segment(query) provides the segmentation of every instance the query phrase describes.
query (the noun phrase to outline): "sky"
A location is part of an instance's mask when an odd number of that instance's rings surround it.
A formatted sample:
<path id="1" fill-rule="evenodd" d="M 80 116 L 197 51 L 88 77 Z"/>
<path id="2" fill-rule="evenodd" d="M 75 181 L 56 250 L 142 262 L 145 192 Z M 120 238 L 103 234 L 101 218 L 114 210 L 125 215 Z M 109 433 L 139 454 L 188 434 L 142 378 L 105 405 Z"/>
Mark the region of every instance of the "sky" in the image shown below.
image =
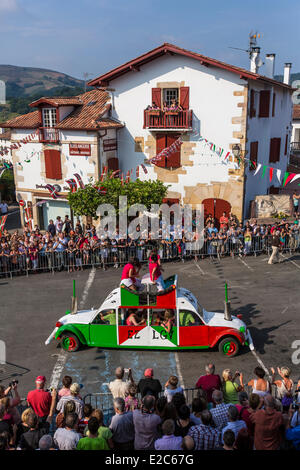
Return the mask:
<path id="1" fill-rule="evenodd" d="M 299 48 L 300 30 L 299 26 L 300 8 L 300 0 L 222 0 L 74 0 L 0 0 L 0 33 L 2 48 L 0 52 L 0 64 L 5 64 L 46 68 L 66 73 L 77 78 L 83 78 L 83 73 L 88 73 L 91 79 L 166 42 L 245 68 L 249 69 L 249 58 L 246 52 L 230 49 L 229 46 L 247 49 L 250 30 L 257 31 L 262 34 L 258 44 L 261 48 L 261 54 L 276 53 L 275 66 L 275 74 L 282 74 L 284 62 L 293 62 L 292 72 L 300 72 L 300 59 Z"/>

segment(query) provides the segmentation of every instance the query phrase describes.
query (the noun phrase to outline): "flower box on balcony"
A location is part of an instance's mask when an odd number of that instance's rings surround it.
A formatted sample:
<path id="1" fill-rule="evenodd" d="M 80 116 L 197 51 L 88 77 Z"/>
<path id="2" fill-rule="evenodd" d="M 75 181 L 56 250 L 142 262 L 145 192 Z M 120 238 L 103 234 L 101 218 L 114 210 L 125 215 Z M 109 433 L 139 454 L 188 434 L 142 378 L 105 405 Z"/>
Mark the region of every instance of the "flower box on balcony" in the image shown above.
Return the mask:
<path id="1" fill-rule="evenodd" d="M 156 110 L 147 110 L 147 112 L 149 115 L 158 116 L 159 116 L 161 111 L 158 109 Z"/>

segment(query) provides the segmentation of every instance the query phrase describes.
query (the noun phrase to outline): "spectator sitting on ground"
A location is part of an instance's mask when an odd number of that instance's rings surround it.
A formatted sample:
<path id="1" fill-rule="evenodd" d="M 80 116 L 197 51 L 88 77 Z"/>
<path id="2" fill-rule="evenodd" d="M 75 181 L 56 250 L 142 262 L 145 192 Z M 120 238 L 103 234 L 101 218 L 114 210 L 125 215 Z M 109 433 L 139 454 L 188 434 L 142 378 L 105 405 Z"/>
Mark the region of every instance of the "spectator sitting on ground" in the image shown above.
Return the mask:
<path id="1" fill-rule="evenodd" d="M 108 386 L 112 394 L 114 399 L 119 397 L 125 399 L 128 393 L 128 389 L 130 384 L 134 383 L 132 372 L 131 368 L 128 369 L 128 380 L 125 381 L 123 380 L 124 376 L 124 368 L 120 366 L 116 368 L 115 373 L 116 378 L 114 381 L 110 382 Z"/>
<path id="2" fill-rule="evenodd" d="M 222 433 L 222 438 L 224 433 L 225 432 L 229 429 L 231 429 L 235 434 L 236 437 L 237 435 L 240 430 L 240 429 L 245 428 L 247 427 L 245 422 L 241 419 L 239 419 L 239 412 L 236 406 L 230 405 L 228 409 L 228 424 L 223 428 Z"/>
<path id="3" fill-rule="evenodd" d="M 63 387 L 59 390 L 58 395 L 58 399 L 62 397 L 63 396 L 68 396 L 72 393 L 70 391 L 70 387 L 72 384 L 72 377 L 68 376 L 64 376 L 62 380 Z"/>
<path id="4" fill-rule="evenodd" d="M 244 387 L 243 382 L 243 375 L 238 371 L 235 372 L 235 375 L 233 375 L 230 369 L 225 369 L 222 374 L 223 379 L 223 383 L 222 385 L 223 389 L 224 403 L 228 403 L 237 404 L 239 403 L 238 398 L 238 392 L 242 391 Z M 237 385 L 234 381 L 236 377 L 239 377 L 240 381 L 240 385 Z"/>
<path id="5" fill-rule="evenodd" d="M 284 423 L 282 414 L 275 410 L 275 399 L 269 394 L 264 397 L 264 409 L 260 409 L 258 410 L 250 416 L 251 421 L 255 424 L 254 437 L 254 446 L 255 450 L 279 450 L 282 439 L 282 434 L 284 427 Z"/>
<path id="6" fill-rule="evenodd" d="M 159 437 L 158 431 L 158 427 L 161 422 L 161 418 L 155 414 L 155 397 L 150 395 L 146 395 L 142 401 L 141 410 L 133 410 L 133 420 L 135 432 L 135 436 L 134 447 L 135 450 L 150 450 L 154 449 L 154 444 L 155 440 Z"/>
<path id="7" fill-rule="evenodd" d="M 175 427 L 174 421 L 170 419 L 167 419 L 162 425 L 162 431 L 163 435 L 162 438 L 156 440 L 154 444 L 155 450 L 181 450 L 182 448 L 182 440 L 183 440 L 182 436 L 176 436 L 174 435 Z"/>
<path id="8" fill-rule="evenodd" d="M 264 379 L 265 375 L 265 372 L 263 368 L 259 366 L 258 366 L 254 369 L 254 374 L 259 378 L 255 379 L 252 379 L 252 380 L 248 382 L 248 386 L 252 387 L 252 393 L 254 393 L 261 396 L 264 396 L 270 392 L 270 385 L 268 381 Z"/>
<path id="9" fill-rule="evenodd" d="M 51 435 L 49 434 L 45 434 L 47 435 L 42 436 L 39 441 L 39 445 L 38 450 L 48 450 L 46 451 L 52 450 L 56 450 L 54 446 L 53 439 Z"/>
<path id="10" fill-rule="evenodd" d="M 45 385 L 46 381 L 46 376 L 38 376 L 35 381 L 36 385 L 36 389 L 29 392 L 27 396 L 27 403 L 29 407 L 31 407 L 37 416 L 45 421 L 50 412 L 51 404 L 52 400 L 50 392 L 44 390 Z"/>
<path id="11" fill-rule="evenodd" d="M 78 426 L 78 415 L 75 413 L 71 413 L 66 416 L 65 422 L 65 427 L 57 429 L 54 435 L 54 444 L 61 450 L 71 450 L 75 449 L 82 435 L 77 432 Z"/>
<path id="12" fill-rule="evenodd" d="M 207 403 L 205 399 L 200 397 L 194 397 L 192 401 L 192 412 L 190 416 L 191 422 L 195 425 L 200 424 L 202 423 L 201 418 L 201 412 L 207 409 Z"/>
<path id="13" fill-rule="evenodd" d="M 223 395 L 222 391 L 218 390 L 215 390 L 212 395 L 212 398 L 215 403 L 215 407 L 210 410 L 211 412 L 213 421 L 215 425 L 220 431 L 227 425 L 228 421 L 228 409 L 230 405 L 231 404 L 225 404 L 223 401 Z"/>
<path id="14" fill-rule="evenodd" d="M 146 395 L 148 394 L 153 395 L 156 399 L 158 398 L 158 394 L 162 391 L 162 387 L 160 382 L 158 379 L 154 379 L 153 376 L 153 369 L 151 368 L 147 368 L 144 372 L 144 378 L 139 380 L 138 387 L 138 392 L 141 393 L 142 398 Z"/>
<path id="15" fill-rule="evenodd" d="M 84 438 L 80 439 L 77 445 L 77 450 L 109 450 L 108 444 L 104 438 L 98 436 L 99 423 L 96 417 L 91 417 L 88 422 L 88 426 L 89 436 Z"/>
<path id="16" fill-rule="evenodd" d="M 63 413 L 64 412 L 64 408 L 67 402 L 70 401 L 74 401 L 76 410 L 76 414 L 77 414 L 79 419 L 82 419 L 83 415 L 83 410 L 84 404 L 81 398 L 79 398 L 80 386 L 78 383 L 74 383 L 70 386 L 70 390 L 71 394 L 61 397 L 56 407 L 58 411 Z"/>
<path id="17" fill-rule="evenodd" d="M 190 428 L 188 435 L 192 437 L 195 444 L 194 449 L 197 450 L 212 450 L 220 446 L 220 439 L 221 435 L 219 430 L 213 427 L 213 424 L 211 412 L 207 410 L 204 410 L 201 415 L 202 424 L 197 425 Z"/>
<path id="18" fill-rule="evenodd" d="M 134 449 L 135 428 L 133 422 L 133 414 L 131 411 L 125 412 L 125 403 L 124 399 L 119 397 L 114 399 L 114 406 L 115 414 L 112 418 L 109 428 L 112 431 L 113 437 L 112 437 L 115 448 L 123 451 L 132 450 Z"/>
<path id="19" fill-rule="evenodd" d="M 205 366 L 206 375 L 200 376 L 196 384 L 196 388 L 201 388 L 206 391 L 207 395 L 207 401 L 212 404 L 212 394 L 214 390 L 220 390 L 222 386 L 221 380 L 219 375 L 215 374 L 215 365 L 210 363 Z"/>
<path id="20" fill-rule="evenodd" d="M 183 391 L 182 387 L 178 386 L 178 377 L 171 375 L 165 385 L 165 389 L 164 394 L 167 398 L 167 402 L 171 402 L 172 398 L 175 393 L 183 393 Z"/>

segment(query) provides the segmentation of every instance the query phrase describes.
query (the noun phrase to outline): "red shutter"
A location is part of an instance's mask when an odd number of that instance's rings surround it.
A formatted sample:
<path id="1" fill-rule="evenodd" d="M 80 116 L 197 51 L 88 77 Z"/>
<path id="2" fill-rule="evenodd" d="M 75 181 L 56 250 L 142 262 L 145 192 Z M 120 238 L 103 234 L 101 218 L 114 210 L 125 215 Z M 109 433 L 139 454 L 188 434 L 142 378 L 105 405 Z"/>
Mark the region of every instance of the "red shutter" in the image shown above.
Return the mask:
<path id="1" fill-rule="evenodd" d="M 259 113 L 259 117 L 269 117 L 270 99 L 270 90 L 262 90 L 261 92 L 260 90 L 260 94 Z"/>
<path id="2" fill-rule="evenodd" d="M 107 162 L 108 170 L 113 171 L 115 171 L 119 169 L 119 165 L 118 158 L 114 157 L 113 158 L 109 158 Z"/>
<path id="3" fill-rule="evenodd" d="M 179 150 L 176 152 L 171 154 L 166 160 L 166 167 L 169 168 L 179 168 L 180 166 L 180 157 L 181 151 L 179 147 Z M 179 136 L 179 134 L 175 135 L 167 135 L 167 147 L 168 147 L 174 143 L 178 138 Z"/>
<path id="4" fill-rule="evenodd" d="M 180 104 L 184 111 L 189 109 L 189 87 L 180 87 Z"/>
<path id="5" fill-rule="evenodd" d="M 158 155 L 163 149 L 167 147 L 167 136 L 164 134 L 157 134 L 156 137 L 156 155 Z M 156 167 L 157 166 L 165 168 L 165 163 L 166 159 L 167 158 L 163 157 L 160 162 L 156 163 Z"/>
<path id="6" fill-rule="evenodd" d="M 288 141 L 288 134 L 286 134 L 285 142 L 285 146 L 284 155 L 287 155 Z"/>
<path id="7" fill-rule="evenodd" d="M 256 141 L 250 143 L 250 159 L 249 170 L 253 170 L 256 169 L 258 156 L 258 142 Z M 251 163 L 252 162 L 254 163 Z"/>
<path id="8" fill-rule="evenodd" d="M 46 178 L 50 179 L 61 180 L 62 178 L 61 162 L 60 151 L 58 150 L 48 149 L 44 151 L 45 160 Z"/>
<path id="9" fill-rule="evenodd" d="M 255 103 L 255 92 L 256 91 L 252 90 L 250 92 L 250 118 L 254 117 L 256 116 Z"/>
<path id="10" fill-rule="evenodd" d="M 161 108 L 161 89 L 159 88 L 152 88 L 152 101 L 151 105 L 153 103 L 160 108 Z"/>
<path id="11" fill-rule="evenodd" d="M 273 92 L 273 96 L 272 111 L 272 117 L 276 116 L 275 115 L 275 108 L 276 98 L 276 94 L 277 93 Z"/>

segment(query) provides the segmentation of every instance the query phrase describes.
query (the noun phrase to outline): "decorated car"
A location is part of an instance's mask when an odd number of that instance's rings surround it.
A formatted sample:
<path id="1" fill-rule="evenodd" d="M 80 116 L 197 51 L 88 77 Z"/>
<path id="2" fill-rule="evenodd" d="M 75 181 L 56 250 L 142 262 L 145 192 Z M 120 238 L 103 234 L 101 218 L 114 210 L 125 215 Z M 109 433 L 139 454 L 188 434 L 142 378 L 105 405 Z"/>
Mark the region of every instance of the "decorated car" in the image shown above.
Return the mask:
<path id="1" fill-rule="evenodd" d="M 82 345 L 106 348 L 117 348 L 178 350 L 218 348 L 223 355 L 230 357 L 236 356 L 242 346 L 247 345 L 253 348 L 251 335 L 240 315 L 236 316 L 205 310 L 198 302 L 193 293 L 186 289 L 177 286 L 177 275 L 168 278 L 165 282 L 166 288 L 159 292 L 152 292 L 149 286 L 141 292 L 133 291 L 123 285 L 114 289 L 106 298 L 99 309 L 94 309 L 69 312 L 59 319 L 53 331 L 45 343 L 47 345 L 54 339 L 59 342 L 64 350 L 71 352 L 78 350 Z"/>

